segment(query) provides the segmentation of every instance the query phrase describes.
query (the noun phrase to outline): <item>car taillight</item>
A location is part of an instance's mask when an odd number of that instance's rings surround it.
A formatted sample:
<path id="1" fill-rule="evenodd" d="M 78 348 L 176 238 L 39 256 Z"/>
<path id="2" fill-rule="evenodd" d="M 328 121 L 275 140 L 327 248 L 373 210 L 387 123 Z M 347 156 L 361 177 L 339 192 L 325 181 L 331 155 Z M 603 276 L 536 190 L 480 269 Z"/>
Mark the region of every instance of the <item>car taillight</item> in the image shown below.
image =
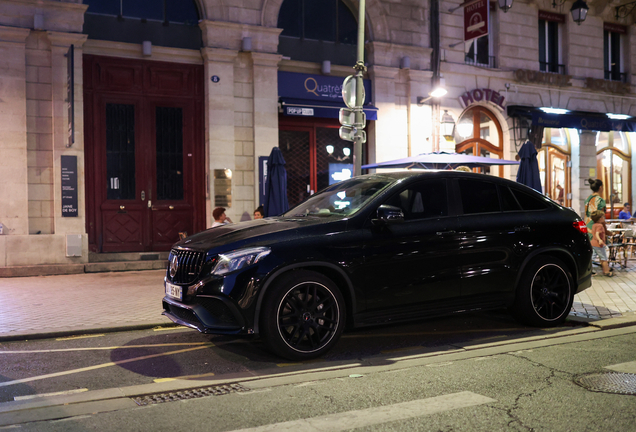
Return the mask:
<path id="1" fill-rule="evenodd" d="M 584 221 L 577 221 L 573 223 L 574 228 L 576 229 L 582 233 L 588 233 L 588 230 L 586 225 Z"/>

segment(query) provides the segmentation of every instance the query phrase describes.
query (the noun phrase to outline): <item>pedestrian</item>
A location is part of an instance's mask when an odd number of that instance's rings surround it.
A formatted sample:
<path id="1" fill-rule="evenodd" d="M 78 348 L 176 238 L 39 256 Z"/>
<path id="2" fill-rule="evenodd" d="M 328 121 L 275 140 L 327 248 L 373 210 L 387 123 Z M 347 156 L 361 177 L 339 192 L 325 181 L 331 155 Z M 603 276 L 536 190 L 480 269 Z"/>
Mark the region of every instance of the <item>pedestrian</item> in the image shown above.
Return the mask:
<path id="1" fill-rule="evenodd" d="M 618 218 L 624 220 L 628 220 L 632 218 L 631 209 L 631 205 L 627 202 L 623 204 L 625 205 L 624 206 L 620 213 L 619 212 Z"/>
<path id="2" fill-rule="evenodd" d="M 606 211 L 606 202 L 600 195 L 603 184 L 601 180 L 597 179 L 592 179 L 588 179 L 588 180 L 592 194 L 586 199 L 585 204 L 585 213 L 584 222 L 586 223 L 588 230 L 588 234 L 592 239 L 592 230 L 593 220 L 591 219 L 591 215 L 594 211 L 598 210 L 604 212 Z"/>
<path id="3" fill-rule="evenodd" d="M 603 275 L 609 277 L 613 277 L 613 272 L 609 267 L 606 249 L 606 237 L 604 224 L 605 220 L 605 215 L 603 211 L 597 210 L 591 213 L 591 218 L 593 222 L 592 229 L 592 238 L 591 242 L 594 254 L 598 257 L 603 271 Z"/>
<path id="4" fill-rule="evenodd" d="M 213 214 L 214 222 L 211 227 L 215 227 L 225 225 L 229 223 L 232 223 L 231 219 L 225 214 L 226 209 L 222 207 L 218 207 L 214 209 Z"/>
<path id="5" fill-rule="evenodd" d="M 254 219 L 262 219 L 264 216 L 264 209 L 262 205 L 261 205 L 254 210 Z"/>

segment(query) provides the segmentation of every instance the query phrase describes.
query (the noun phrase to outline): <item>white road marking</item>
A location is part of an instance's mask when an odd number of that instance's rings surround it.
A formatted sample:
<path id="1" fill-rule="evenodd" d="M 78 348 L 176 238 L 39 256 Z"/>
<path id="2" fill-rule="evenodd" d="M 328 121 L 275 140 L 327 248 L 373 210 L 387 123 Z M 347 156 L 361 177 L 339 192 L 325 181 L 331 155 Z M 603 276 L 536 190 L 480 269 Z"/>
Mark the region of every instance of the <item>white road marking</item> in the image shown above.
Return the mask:
<path id="1" fill-rule="evenodd" d="M 12 385 L 40 380 L 79 373 L 98 369 L 138 361 L 165 356 L 187 352 L 197 350 L 204 348 L 208 348 L 211 344 L 207 345 L 163 353 L 150 355 L 101 364 L 87 367 L 64 371 L 32 377 L 5 382 L 0 382 L 0 387 L 4 387 Z"/>
<path id="2" fill-rule="evenodd" d="M 628 373 L 636 374 L 636 361 L 631 361 L 633 362 L 629 362 L 618 364 L 603 367 L 606 369 L 609 369 L 617 372 Z"/>
<path id="3" fill-rule="evenodd" d="M 4 351 L 0 350 L 0 355 L 5 354 L 24 354 L 43 353 L 66 352 L 84 351 L 101 350 L 129 349 L 162 347 L 183 346 L 214 346 L 214 344 L 209 342 L 198 342 L 194 343 L 178 343 L 156 344 L 138 345 L 120 346 L 98 347 L 71 348 L 67 349 L 30 350 Z"/>
<path id="4" fill-rule="evenodd" d="M 24 400 L 36 399 L 36 398 L 53 396 L 66 395 L 80 393 L 88 391 L 87 387 L 86 388 L 78 389 L 56 392 L 30 395 L 19 396 L 15 396 L 14 399 L 15 401 Z"/>
<path id="5" fill-rule="evenodd" d="M 457 393 L 385 406 L 371 408 L 292 421 L 284 422 L 256 427 L 237 430 L 232 432 L 265 432 L 269 431 L 276 432 L 296 432 L 300 430 L 304 432 L 322 432 L 326 431 L 333 432 L 355 429 L 399 420 L 403 420 L 461 408 L 495 402 L 497 400 L 466 391 Z"/>

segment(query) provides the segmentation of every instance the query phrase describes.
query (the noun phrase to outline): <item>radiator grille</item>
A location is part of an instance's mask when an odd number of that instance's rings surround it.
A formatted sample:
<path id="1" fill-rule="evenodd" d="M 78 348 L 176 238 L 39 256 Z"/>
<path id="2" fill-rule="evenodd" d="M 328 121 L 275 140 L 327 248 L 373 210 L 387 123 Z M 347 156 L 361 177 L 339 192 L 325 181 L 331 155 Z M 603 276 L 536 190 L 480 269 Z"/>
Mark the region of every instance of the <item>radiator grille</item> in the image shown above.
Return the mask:
<path id="1" fill-rule="evenodd" d="M 171 279 L 174 284 L 188 284 L 194 282 L 200 275 L 204 261 L 205 255 L 204 253 L 200 252 L 185 250 L 174 249 L 170 251 L 169 262 L 170 263 L 175 255 L 178 261 L 178 268 L 176 274 Z"/>

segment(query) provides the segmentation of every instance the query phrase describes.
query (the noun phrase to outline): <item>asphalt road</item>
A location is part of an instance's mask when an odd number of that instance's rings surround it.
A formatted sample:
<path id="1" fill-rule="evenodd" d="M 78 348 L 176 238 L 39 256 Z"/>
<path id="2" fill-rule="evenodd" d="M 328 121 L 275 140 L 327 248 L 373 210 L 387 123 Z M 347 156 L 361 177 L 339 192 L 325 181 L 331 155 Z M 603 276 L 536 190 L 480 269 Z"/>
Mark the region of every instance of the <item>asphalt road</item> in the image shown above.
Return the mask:
<path id="1" fill-rule="evenodd" d="M 259 341 L 201 334 L 195 330 L 171 327 L 159 329 L 18 342 L 7 342 L 0 344 L 0 403 L 42 394 L 93 390 L 166 381 L 176 378 L 205 379 L 249 372 L 255 374 L 277 372 L 305 366 L 276 357 L 267 351 Z M 335 348 L 322 358 L 308 363 L 318 365 L 353 362 L 366 358 L 390 354 L 403 355 L 449 350 L 488 342 L 512 340 L 531 336 L 556 334 L 573 328 L 568 326 L 552 329 L 536 329 L 519 325 L 502 310 L 484 313 L 474 313 L 401 325 L 377 327 L 345 333 Z"/>
<path id="2" fill-rule="evenodd" d="M 236 382 L 244 387 L 226 394 L 139 406 L 121 392 L 122 397 L 93 395 L 92 402 L 87 399 L 83 404 L 59 404 L 55 407 L 58 419 L 49 411 L 22 406 L 21 411 L 7 412 L 0 403 L 0 424 L 21 423 L 8 430 L 35 431 L 173 431 L 177 430 L 200 431 L 335 431 L 342 430 L 373 431 L 574 431 L 636 431 L 636 396 L 591 391 L 576 382 L 591 373 L 604 377 L 612 371 L 621 371 L 623 380 L 632 380 L 636 371 L 636 327 L 600 331 L 570 331 L 571 335 L 548 338 L 535 338 L 510 344 L 489 344 L 479 348 L 450 350 L 444 353 L 398 356 L 394 353 L 361 362 L 349 361 L 349 367 L 324 368 L 325 364 L 305 365 L 304 373 L 246 377 Z M 33 421 L 38 416 L 52 420 Z"/>

